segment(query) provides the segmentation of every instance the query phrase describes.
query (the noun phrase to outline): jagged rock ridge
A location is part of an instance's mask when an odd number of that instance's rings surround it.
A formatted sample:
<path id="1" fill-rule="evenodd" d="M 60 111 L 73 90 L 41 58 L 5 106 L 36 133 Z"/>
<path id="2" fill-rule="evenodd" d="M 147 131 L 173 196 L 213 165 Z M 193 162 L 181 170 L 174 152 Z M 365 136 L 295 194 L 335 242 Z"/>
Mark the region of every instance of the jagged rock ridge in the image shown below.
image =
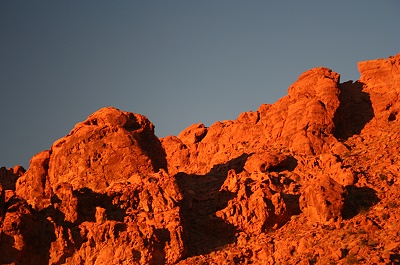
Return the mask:
<path id="1" fill-rule="evenodd" d="M 123 111 L 110 107 L 99 110 L 74 127 L 68 135 L 55 142 L 50 149 L 34 155 L 27 171 L 20 167 L 0 170 L 0 263 L 5 264 L 216 264 L 333 264 L 396 264 L 400 259 L 399 221 L 400 211 L 399 175 L 400 125 L 397 116 L 400 110 L 400 54 L 392 57 L 359 63 L 360 81 L 340 83 L 339 74 L 322 67 L 306 71 L 289 87 L 288 95 L 273 104 L 262 104 L 257 111 L 242 113 L 236 120 L 217 122 L 208 128 L 201 123 L 192 125 L 178 135 L 158 139 L 154 134 L 154 125 L 143 115 Z"/>

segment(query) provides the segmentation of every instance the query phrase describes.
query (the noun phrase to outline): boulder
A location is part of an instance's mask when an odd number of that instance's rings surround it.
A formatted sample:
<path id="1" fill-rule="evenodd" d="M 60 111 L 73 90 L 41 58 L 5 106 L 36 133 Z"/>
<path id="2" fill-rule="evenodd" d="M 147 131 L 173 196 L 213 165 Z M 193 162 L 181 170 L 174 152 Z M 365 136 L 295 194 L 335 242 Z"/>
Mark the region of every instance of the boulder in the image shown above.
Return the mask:
<path id="1" fill-rule="evenodd" d="M 201 123 L 197 123 L 199 124 L 194 124 L 187 128 L 178 135 L 178 138 L 185 144 L 192 144 L 200 142 L 205 136 L 207 132 L 207 128 Z"/>
<path id="2" fill-rule="evenodd" d="M 315 222 L 324 224 L 330 221 L 336 221 L 342 218 L 342 212 L 344 204 L 345 195 L 345 191 L 343 187 L 331 178 L 322 175 L 311 181 L 308 184 L 303 190 L 299 200 L 300 209 L 308 218 L 309 222 Z"/>
<path id="3" fill-rule="evenodd" d="M 109 107 L 101 109 L 88 117 L 84 122 L 78 123 L 70 133 L 53 144 L 51 150 L 51 157 L 49 163 L 48 176 L 51 187 L 55 189 L 59 183 L 66 182 L 70 183 L 75 190 L 85 187 L 98 191 L 107 187 L 114 181 L 128 179 L 131 175 L 136 173 L 147 174 L 156 172 L 160 169 L 166 169 L 165 154 L 158 139 L 154 134 L 154 126 L 145 116 L 122 111 Z"/>

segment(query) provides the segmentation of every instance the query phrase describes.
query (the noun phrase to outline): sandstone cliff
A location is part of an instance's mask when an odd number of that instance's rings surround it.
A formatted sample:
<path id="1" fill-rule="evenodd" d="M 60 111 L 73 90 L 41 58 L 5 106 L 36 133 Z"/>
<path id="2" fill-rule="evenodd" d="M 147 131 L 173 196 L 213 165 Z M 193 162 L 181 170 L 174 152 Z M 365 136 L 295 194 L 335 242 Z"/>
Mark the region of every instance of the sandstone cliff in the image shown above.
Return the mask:
<path id="1" fill-rule="evenodd" d="M 341 83 L 339 74 L 322 67 L 305 71 L 288 90 L 288 95 L 273 104 L 262 104 L 257 111 L 242 113 L 236 120 L 219 122 L 207 127 L 200 123 L 190 126 L 178 135 L 158 139 L 154 134 L 154 125 L 143 115 L 123 111 L 110 107 L 99 110 L 74 127 L 68 135 L 55 142 L 50 149 L 34 155 L 27 171 L 20 167 L 0 170 L 0 263 L 6 264 L 280 264 L 400 264 L 400 160 L 400 123 L 397 116 L 400 111 L 400 54 L 392 57 L 359 63 L 360 80 Z"/>

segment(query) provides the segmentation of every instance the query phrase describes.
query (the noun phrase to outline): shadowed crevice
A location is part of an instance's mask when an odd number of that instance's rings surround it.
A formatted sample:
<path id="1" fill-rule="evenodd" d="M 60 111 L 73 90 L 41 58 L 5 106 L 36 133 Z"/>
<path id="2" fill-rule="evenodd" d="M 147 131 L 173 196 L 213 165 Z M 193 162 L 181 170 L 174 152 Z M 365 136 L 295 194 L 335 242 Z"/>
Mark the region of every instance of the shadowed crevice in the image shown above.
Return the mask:
<path id="1" fill-rule="evenodd" d="M 78 200 L 78 216 L 80 217 L 79 224 L 85 221 L 95 222 L 96 220 L 95 213 L 96 215 L 96 207 L 101 207 L 107 210 L 107 220 L 113 220 L 119 222 L 123 222 L 126 215 L 126 212 L 117 205 L 113 204 L 113 198 L 105 194 L 97 193 L 88 188 L 81 188 L 83 189 L 72 191 Z"/>
<path id="2" fill-rule="evenodd" d="M 153 132 L 142 132 L 144 133 L 134 135 L 141 149 L 151 160 L 152 165 L 154 172 L 158 172 L 161 169 L 168 171 L 166 156 L 166 155 L 165 151 L 161 144 L 160 140 L 155 136 Z"/>
<path id="3" fill-rule="evenodd" d="M 292 156 L 288 156 L 287 158 L 277 165 L 272 167 L 267 171 L 276 172 L 280 172 L 288 170 L 288 171 L 292 171 L 297 167 L 298 163 L 297 159 Z M 261 170 L 261 172 L 266 172 L 262 170 Z"/>
<path id="4" fill-rule="evenodd" d="M 364 84 L 358 81 L 354 83 L 351 81 L 339 84 L 340 93 L 339 98 L 340 104 L 335 113 L 333 120 L 335 125 L 334 136 L 339 139 L 346 140 L 353 135 L 360 134 L 361 131 L 365 126 L 374 116 L 374 112 L 369 94 L 362 91 Z"/>
<path id="5" fill-rule="evenodd" d="M 186 240 L 188 247 L 188 256 L 204 255 L 209 253 L 235 241 L 236 228 L 222 219 L 216 216 L 216 212 L 224 208 L 228 205 L 228 201 L 232 199 L 234 194 L 226 191 L 220 191 L 220 188 L 226 179 L 230 169 L 234 169 L 237 172 L 241 172 L 249 154 L 244 154 L 223 164 L 215 165 L 208 174 L 202 175 L 179 173 L 175 176 L 180 190 L 184 197 L 181 206 L 184 225 L 186 232 Z"/>
<path id="6" fill-rule="evenodd" d="M 372 206 L 379 202 L 379 198 L 378 198 L 374 189 L 366 187 L 358 187 L 351 185 L 346 187 L 347 195 L 345 199 L 343 208 L 342 215 L 344 219 L 350 219 L 352 218 L 361 212 L 369 210 Z"/>

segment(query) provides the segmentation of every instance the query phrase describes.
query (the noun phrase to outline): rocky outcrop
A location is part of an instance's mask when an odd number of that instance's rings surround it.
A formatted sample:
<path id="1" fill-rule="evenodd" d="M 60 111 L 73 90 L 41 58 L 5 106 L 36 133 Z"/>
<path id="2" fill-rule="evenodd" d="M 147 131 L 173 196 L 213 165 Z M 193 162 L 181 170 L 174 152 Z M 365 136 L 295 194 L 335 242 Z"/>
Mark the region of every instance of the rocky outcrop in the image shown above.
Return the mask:
<path id="1" fill-rule="evenodd" d="M 289 199 L 289 196 L 296 197 L 296 194 L 286 194 L 279 190 L 279 188 L 284 188 L 279 179 L 281 177 L 265 174 L 256 176 L 243 172 L 238 175 L 231 169 L 224 184 L 221 188 L 224 191 L 233 193 L 235 197 L 229 201 L 227 207 L 217 212 L 216 216 L 235 226 L 239 230 L 244 232 L 249 235 L 256 235 L 273 228 L 277 228 L 289 221 L 291 216 L 299 213 L 295 202 L 290 206 L 291 201 L 284 199 Z M 278 189 L 272 189 L 278 187 Z"/>
<path id="2" fill-rule="evenodd" d="M 335 136 L 345 139 L 356 134 L 360 134 L 362 129 L 366 128 L 369 132 L 367 134 L 375 135 L 374 128 L 381 127 L 387 127 L 389 123 L 396 121 L 400 108 L 399 102 L 400 66 L 400 54 L 385 59 L 381 59 L 359 62 L 358 66 L 361 76 L 359 80 L 353 83 L 352 81 L 346 82 L 340 85 L 341 93 L 339 97 L 341 104 L 335 116 L 336 128 Z"/>
<path id="3" fill-rule="evenodd" d="M 132 174 L 139 173 L 145 174 L 157 172 L 161 168 L 166 168 L 166 162 L 164 152 L 157 138 L 154 134 L 154 126 L 147 118 L 141 115 L 121 111 L 114 108 L 104 108 L 89 116 L 87 120 L 76 125 L 74 129 L 65 137 L 57 141 L 52 145 L 48 171 L 49 181 L 54 189 L 59 183 L 66 182 L 71 183 L 75 189 L 86 187 L 96 191 L 104 189 L 114 181 L 129 178 Z"/>
<path id="4" fill-rule="evenodd" d="M 361 62 L 357 65 L 361 74 L 360 81 L 363 85 L 363 91 L 369 94 L 375 117 L 376 117 L 375 122 L 391 122 L 395 121 L 400 110 L 399 100 L 400 90 L 400 54 L 384 59 L 380 59 Z"/>
<path id="5" fill-rule="evenodd" d="M 399 146 L 400 132 L 399 113 L 400 54 L 393 57 L 359 63 L 361 78 L 357 81 L 339 82 L 339 74 L 321 66 L 307 71 L 288 89 L 288 95 L 273 104 L 263 104 L 257 110 L 242 113 L 235 120 L 218 122 L 207 128 L 202 122 L 190 126 L 178 135 L 158 139 L 154 134 L 154 125 L 143 115 L 123 111 L 110 107 L 99 110 L 74 127 L 68 135 L 55 142 L 50 149 L 39 153 L 32 158 L 27 172 L 21 166 L 10 169 L 0 168 L 0 264 L 265 264 L 353 264 L 358 263 L 399 264 L 400 169 Z"/>
<path id="6" fill-rule="evenodd" d="M 277 149 L 285 148 L 294 153 L 309 155 L 320 154 L 330 149 L 333 145 L 340 146 L 333 134 L 335 126 L 333 119 L 336 111 L 340 103 L 338 98 L 339 92 L 338 84 L 340 75 L 326 68 L 315 68 L 304 73 L 299 78 L 289 89 L 288 95 L 272 105 L 261 105 L 257 111 L 243 113 L 234 121 L 217 122 L 208 128 L 201 124 L 192 125 L 176 137 L 168 137 L 161 140 L 167 156 L 169 172 L 173 174 L 181 172 L 206 174 L 215 164 L 222 164 L 244 153 L 250 153 L 273 148 Z"/>
<path id="7" fill-rule="evenodd" d="M 173 179 L 164 171 L 145 177 L 134 176 L 129 180 L 111 185 L 104 194 L 97 194 L 88 190 L 82 190 L 72 194 L 77 200 L 77 219 L 79 223 L 78 228 L 80 232 L 79 238 L 81 245 L 77 247 L 70 257 L 64 258 L 67 264 L 119 264 L 123 263 L 138 264 L 158 264 L 173 263 L 180 259 L 184 256 L 186 249 L 183 239 L 184 233 L 178 204 L 182 197 Z M 64 257 L 60 256 L 58 260 Z"/>
<path id="8" fill-rule="evenodd" d="M 228 171 L 227 177 L 221 188 L 221 192 L 229 192 L 233 198 L 229 200 L 226 207 L 216 213 L 218 217 L 233 225 L 239 230 L 251 235 L 255 235 L 273 228 L 277 228 L 289 221 L 291 216 L 299 214 L 298 198 L 299 194 L 297 188 L 293 186 L 293 181 L 290 177 L 291 173 L 288 169 L 292 169 L 291 162 L 292 158 L 287 155 L 264 151 L 249 155 L 245 162 L 242 170 L 232 169 Z"/>
<path id="9" fill-rule="evenodd" d="M 114 108 L 104 108 L 89 116 L 87 120 L 78 124 L 67 136 L 55 142 L 50 150 L 41 152 L 32 158 L 29 170 L 13 182 L 17 180 L 16 193 L 22 200 L 24 206 L 2 204 L 5 212 L 4 222 L 12 224 L 16 220 L 24 225 L 25 216 L 30 216 L 39 223 L 46 223 L 38 238 L 42 238 L 45 255 L 41 251 L 43 258 L 27 258 L 24 252 L 30 244 L 28 237 L 16 238 L 7 229 L 3 229 L 4 237 L 11 239 L 4 241 L 5 249 L 17 249 L 22 251 L 11 251 L 6 260 L 15 260 L 24 264 L 119 264 L 123 263 L 150 264 L 172 263 L 182 258 L 186 251 L 179 204 L 183 197 L 174 179 L 165 171 L 166 167 L 165 154 L 158 139 L 154 134 L 154 126 L 142 115 L 124 112 Z M 23 211 L 25 215 L 15 215 L 19 211 Z M 32 222 L 32 227 L 39 225 Z M 17 210 L 11 211 L 14 206 Z"/>
<path id="10" fill-rule="evenodd" d="M 57 141 L 52 145 L 51 150 L 41 152 L 33 157 L 28 172 L 18 181 L 17 188 L 18 195 L 25 199 L 35 208 L 42 209 L 49 204 L 51 197 L 58 190 L 58 186 L 67 183 L 71 184 L 74 190 L 88 188 L 94 191 L 101 191 L 114 182 L 130 178 L 134 174 L 150 174 L 166 168 L 165 154 L 158 139 L 154 134 L 154 126 L 147 118 L 141 115 L 125 112 L 109 107 L 100 110 L 89 116 L 87 120 L 77 124 L 73 130 L 66 136 Z"/>
<path id="11" fill-rule="evenodd" d="M 164 171 L 144 177 L 133 176 L 129 179 L 113 184 L 101 193 L 97 193 L 87 188 L 74 190 L 72 185 L 67 183 L 60 185 L 52 199 L 51 205 L 40 211 L 33 210 L 24 200 L 13 200 L 6 209 L 6 213 L 2 225 L 1 248 L 4 252 L 1 260 L 2 264 L 14 261 L 21 264 L 119 264 L 123 263 L 138 264 L 156 264 L 173 263 L 182 258 L 187 250 L 183 240 L 184 234 L 180 215 L 179 202 L 183 198 L 173 179 Z"/>
<path id="12" fill-rule="evenodd" d="M 394 96 L 400 92 L 400 54 L 390 57 L 386 59 L 379 59 L 360 62 L 358 64 L 358 68 L 361 74 L 360 81 L 361 83 L 365 84 L 365 91 L 369 93 L 385 95 L 387 97 Z M 374 105 L 374 110 L 381 112 L 386 108 L 379 108 L 378 105 Z M 378 103 L 373 100 L 373 104 Z"/>

